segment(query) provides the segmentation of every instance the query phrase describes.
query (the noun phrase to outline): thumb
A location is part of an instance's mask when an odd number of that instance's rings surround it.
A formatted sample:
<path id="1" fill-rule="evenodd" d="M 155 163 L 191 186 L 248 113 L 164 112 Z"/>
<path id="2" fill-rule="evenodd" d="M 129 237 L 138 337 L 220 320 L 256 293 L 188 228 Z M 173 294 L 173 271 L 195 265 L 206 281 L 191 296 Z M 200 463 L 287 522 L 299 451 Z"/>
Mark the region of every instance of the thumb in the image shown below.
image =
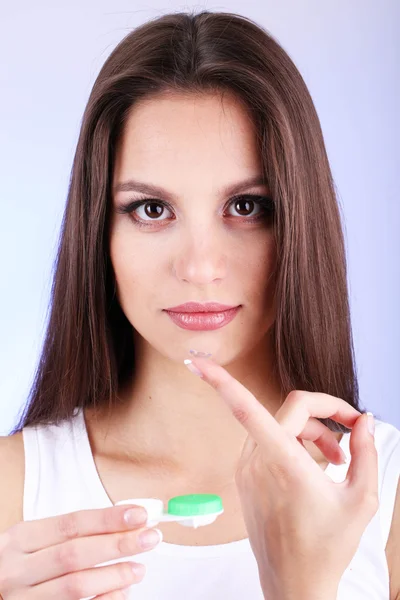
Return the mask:
<path id="1" fill-rule="evenodd" d="M 350 446 L 351 460 L 346 479 L 346 483 L 349 488 L 353 490 L 358 499 L 368 497 L 374 499 L 378 499 L 378 459 L 374 436 L 369 430 L 368 423 L 370 418 L 375 427 L 373 414 L 369 413 L 364 413 L 358 418 L 353 427 L 350 436 Z"/>

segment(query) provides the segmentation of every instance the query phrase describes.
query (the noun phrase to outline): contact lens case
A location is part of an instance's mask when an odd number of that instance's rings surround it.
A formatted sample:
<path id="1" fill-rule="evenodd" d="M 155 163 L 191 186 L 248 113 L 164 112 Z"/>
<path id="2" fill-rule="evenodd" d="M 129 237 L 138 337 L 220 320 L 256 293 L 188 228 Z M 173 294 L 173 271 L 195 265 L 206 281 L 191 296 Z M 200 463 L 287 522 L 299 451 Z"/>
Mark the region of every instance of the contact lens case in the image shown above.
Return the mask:
<path id="1" fill-rule="evenodd" d="M 212 494 L 188 494 L 174 497 L 170 499 L 166 511 L 162 499 L 152 498 L 137 498 L 129 499 L 117 502 L 116 505 L 132 504 L 142 506 L 147 510 L 148 516 L 147 527 L 154 527 L 159 523 L 172 522 L 176 522 L 184 526 L 196 528 L 210 524 L 216 520 L 224 511 L 222 500 L 219 496 Z"/>

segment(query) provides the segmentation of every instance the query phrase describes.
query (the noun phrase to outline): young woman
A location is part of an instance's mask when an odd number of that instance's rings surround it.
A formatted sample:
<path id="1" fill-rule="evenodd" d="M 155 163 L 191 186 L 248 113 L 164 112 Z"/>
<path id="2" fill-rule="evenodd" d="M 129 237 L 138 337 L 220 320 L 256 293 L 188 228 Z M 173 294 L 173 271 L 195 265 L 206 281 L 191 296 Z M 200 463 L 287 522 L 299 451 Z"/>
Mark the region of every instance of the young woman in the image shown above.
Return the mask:
<path id="1" fill-rule="evenodd" d="M 3 600 L 73 600 L 89 596 L 105 600 L 122 599 L 126 587 L 133 600 L 215 600 L 221 596 L 233 600 L 394 600 L 400 593 L 400 505 L 398 487 L 400 464 L 400 430 L 376 418 L 375 438 L 359 401 L 350 324 L 345 255 L 340 216 L 319 120 L 304 81 L 288 55 L 266 31 L 247 18 L 232 13 L 168 14 L 136 28 L 117 46 L 100 71 L 85 110 L 73 168 L 55 273 L 47 335 L 29 402 L 14 432 L 0 440 L 0 592 Z M 151 497 L 167 500 L 176 495 L 212 492 L 222 497 L 225 511 L 213 524 L 193 529 L 170 523 L 151 528 L 145 511 L 135 504 L 129 525 L 122 518 L 128 506 L 114 506 L 118 501 Z"/>

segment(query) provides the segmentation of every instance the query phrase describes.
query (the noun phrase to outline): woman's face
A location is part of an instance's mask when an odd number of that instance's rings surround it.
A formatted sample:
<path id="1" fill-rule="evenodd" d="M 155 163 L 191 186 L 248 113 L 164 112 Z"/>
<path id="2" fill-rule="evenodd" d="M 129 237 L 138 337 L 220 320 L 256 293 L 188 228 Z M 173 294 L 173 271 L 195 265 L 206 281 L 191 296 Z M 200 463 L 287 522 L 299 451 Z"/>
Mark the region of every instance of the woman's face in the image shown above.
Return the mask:
<path id="1" fill-rule="evenodd" d="M 271 206 L 268 187 L 262 183 L 251 184 L 234 193 L 225 190 L 249 179 L 262 180 L 261 162 L 257 154 L 253 127 L 245 111 L 233 96 L 225 96 L 222 103 L 220 96 L 161 96 L 136 104 L 131 111 L 116 157 L 113 179 L 113 208 L 110 226 L 110 255 L 116 279 L 117 295 L 123 311 L 134 328 L 135 347 L 139 347 L 142 352 L 155 351 L 172 360 L 181 361 L 188 356 L 190 349 L 212 353 L 215 360 L 225 364 L 250 352 L 265 336 L 274 321 L 272 272 L 275 262 L 275 253 Z M 165 309 L 191 301 L 204 303 L 212 301 L 240 308 L 234 319 L 224 326 L 211 330 L 183 329 L 172 320 Z M 163 188 L 162 192 L 142 193 L 134 186 L 117 189 L 131 180 Z M 118 211 L 134 200 L 147 201 L 128 215 Z M 259 198 L 266 201 L 265 206 L 258 203 Z"/>

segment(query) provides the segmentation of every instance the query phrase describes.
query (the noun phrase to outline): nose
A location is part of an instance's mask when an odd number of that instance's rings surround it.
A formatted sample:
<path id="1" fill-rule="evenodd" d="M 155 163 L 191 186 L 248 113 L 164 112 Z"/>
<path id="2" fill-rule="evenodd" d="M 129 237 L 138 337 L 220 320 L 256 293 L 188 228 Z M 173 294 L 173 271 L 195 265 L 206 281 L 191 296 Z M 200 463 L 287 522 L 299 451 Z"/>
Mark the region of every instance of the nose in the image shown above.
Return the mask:
<path id="1" fill-rule="evenodd" d="M 197 285 L 203 285 L 222 280 L 226 277 L 228 264 L 227 258 L 228 250 L 223 239 L 224 235 L 218 235 L 215 230 L 209 227 L 197 227 L 196 231 L 181 238 L 179 246 L 174 262 L 174 273 L 179 280 L 188 282 Z"/>

